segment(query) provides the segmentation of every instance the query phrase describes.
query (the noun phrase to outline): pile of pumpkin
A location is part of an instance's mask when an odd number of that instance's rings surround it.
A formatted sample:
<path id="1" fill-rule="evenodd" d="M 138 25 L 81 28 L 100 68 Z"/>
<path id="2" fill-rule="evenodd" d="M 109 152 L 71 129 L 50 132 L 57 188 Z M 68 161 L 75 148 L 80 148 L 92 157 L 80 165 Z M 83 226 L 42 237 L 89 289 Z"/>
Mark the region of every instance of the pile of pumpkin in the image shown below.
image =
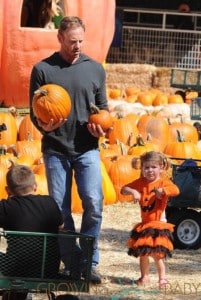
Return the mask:
<path id="1" fill-rule="evenodd" d="M 147 90 L 141 90 L 140 88 L 132 87 L 128 87 L 122 90 L 118 88 L 107 88 L 107 95 L 109 102 L 109 106 L 110 110 L 114 115 L 118 112 L 121 112 L 121 114 L 125 115 L 128 113 L 133 112 L 139 114 L 143 114 L 149 112 L 159 115 L 166 118 L 170 117 L 175 118 L 181 113 L 184 121 L 190 122 L 190 104 L 192 99 L 198 97 L 198 91 L 184 91 L 180 90 L 173 93 L 168 92 L 164 92 L 160 90 L 155 88 L 151 88 Z"/>
<path id="2" fill-rule="evenodd" d="M 132 201 L 131 196 L 120 195 L 120 189 L 125 184 L 140 176 L 140 169 L 132 164 L 134 158 L 138 157 L 145 152 L 152 150 L 160 151 L 173 158 L 172 161 L 178 164 L 182 162 L 181 158 L 191 158 L 201 160 L 201 155 L 198 131 L 192 123 L 189 118 L 189 106 L 182 98 L 182 103 L 176 103 L 160 105 L 153 105 L 154 101 L 157 97 L 166 95 L 155 90 L 151 90 L 152 96 L 152 105 L 138 102 L 143 92 L 139 91 L 137 100 L 131 104 L 128 100 L 129 96 L 120 97 L 111 100 L 111 94 L 108 98 L 110 112 L 105 113 L 92 107 L 91 122 L 99 122 L 106 129 L 112 125 L 113 130 L 108 132 L 107 136 L 99 139 L 99 144 L 101 159 L 102 180 L 104 197 L 104 205 L 112 204 L 118 201 Z M 7 196 L 5 189 L 5 175 L 9 167 L 13 164 L 25 164 L 30 166 L 34 171 L 38 185 L 37 193 L 44 194 L 48 194 L 44 164 L 42 159 L 41 146 L 41 134 L 33 125 L 28 114 L 22 116 L 18 116 L 15 109 L 11 108 L 8 112 L 0 112 L 0 158 L 1 162 L 0 166 L 1 186 L 1 198 L 6 198 Z M 73 212 L 81 212 L 82 208 L 76 185 L 74 180 L 72 191 L 73 198 L 72 208 Z M 171 176 L 171 168 L 163 175 L 166 176 Z M 129 108 L 125 103 L 129 105 L 137 105 Z M 176 111 L 172 114 L 173 106 Z M 158 110 L 152 108 L 158 106 Z M 168 99 L 172 99 L 170 95 Z M 121 105 L 121 109 L 117 106 Z M 189 120 L 185 122 L 185 118 Z M 155 99 L 153 95 L 155 92 Z"/>
<path id="3" fill-rule="evenodd" d="M 36 193 L 43 194 L 48 194 L 47 182 L 45 173 L 45 169 L 41 151 L 41 134 L 32 123 L 30 119 L 30 115 L 28 114 L 20 116 L 15 108 L 11 107 L 8 111 L 0 111 L 0 179 L 1 185 L 0 189 L 1 193 L 1 199 L 8 197 L 7 193 L 5 189 L 6 183 L 5 179 L 7 171 L 13 164 L 23 164 L 27 165 L 33 169 L 38 187 Z M 102 183 L 104 194 L 104 204 L 113 204 L 116 200 L 116 194 L 112 183 L 102 161 L 101 165 L 102 175 Z M 81 202 L 78 194 L 76 185 L 73 179 L 72 194 L 72 211 L 76 213 L 82 211 Z"/>

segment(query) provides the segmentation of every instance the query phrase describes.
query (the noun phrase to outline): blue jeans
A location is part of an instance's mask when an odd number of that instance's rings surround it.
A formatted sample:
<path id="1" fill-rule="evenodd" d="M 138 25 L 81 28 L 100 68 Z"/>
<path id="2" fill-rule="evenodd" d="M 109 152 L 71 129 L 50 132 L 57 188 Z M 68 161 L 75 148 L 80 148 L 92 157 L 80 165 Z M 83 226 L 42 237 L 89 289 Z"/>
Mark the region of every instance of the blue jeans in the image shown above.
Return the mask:
<path id="1" fill-rule="evenodd" d="M 63 155 L 44 154 L 44 159 L 46 171 L 49 193 L 56 201 L 63 215 L 64 226 L 66 230 L 75 231 L 75 226 L 71 211 L 71 198 L 72 176 L 74 170 L 74 174 L 80 198 L 82 200 L 83 212 L 80 233 L 87 234 L 95 237 L 93 252 L 92 265 L 96 266 L 99 262 L 98 240 L 102 221 L 103 196 L 102 185 L 102 180 L 100 164 L 100 155 L 99 150 L 94 149 L 77 156 L 68 157 Z"/>

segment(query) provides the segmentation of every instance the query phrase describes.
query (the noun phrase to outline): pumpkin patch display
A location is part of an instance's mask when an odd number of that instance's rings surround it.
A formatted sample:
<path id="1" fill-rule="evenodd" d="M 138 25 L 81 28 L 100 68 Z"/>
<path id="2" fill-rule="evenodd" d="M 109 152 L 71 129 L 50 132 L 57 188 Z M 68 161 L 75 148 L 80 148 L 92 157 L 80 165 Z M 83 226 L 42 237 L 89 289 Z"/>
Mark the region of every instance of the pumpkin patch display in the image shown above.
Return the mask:
<path id="1" fill-rule="evenodd" d="M 67 91 L 62 87 L 58 85 L 54 84 L 48 84 L 41 86 L 39 89 L 34 92 L 33 102 L 32 103 L 34 115 L 43 122 L 48 124 L 52 118 L 54 124 L 60 121 L 60 119 L 65 119 L 69 116 L 71 109 L 71 100 L 69 95 Z"/>

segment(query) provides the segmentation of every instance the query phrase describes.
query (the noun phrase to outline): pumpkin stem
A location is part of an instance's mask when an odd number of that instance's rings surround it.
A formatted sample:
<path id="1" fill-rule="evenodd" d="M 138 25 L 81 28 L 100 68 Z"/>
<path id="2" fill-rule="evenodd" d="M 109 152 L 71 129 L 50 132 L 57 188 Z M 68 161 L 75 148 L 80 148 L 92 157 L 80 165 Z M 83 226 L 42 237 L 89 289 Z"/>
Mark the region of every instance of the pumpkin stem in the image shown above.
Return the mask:
<path id="1" fill-rule="evenodd" d="M 178 117 L 180 117 L 180 121 L 183 125 L 184 121 L 183 116 L 182 114 L 177 114 Z"/>
<path id="2" fill-rule="evenodd" d="M 10 107 L 9 107 L 8 111 L 11 113 L 13 117 L 17 117 L 18 116 L 18 112 L 16 107 L 12 106 Z"/>
<path id="3" fill-rule="evenodd" d="M 130 147 L 131 145 L 131 138 L 132 140 L 133 133 L 131 132 L 128 137 L 128 142 L 127 143 Z"/>
<path id="4" fill-rule="evenodd" d="M 171 125 L 172 124 L 169 116 L 167 119 L 168 126 L 169 125 Z"/>
<path id="5" fill-rule="evenodd" d="M 1 147 L 0 145 L 0 155 L 6 155 L 7 149 L 6 145 L 2 145 Z"/>
<path id="6" fill-rule="evenodd" d="M 0 126 L 0 132 L 7 130 L 7 127 L 5 123 L 2 123 Z"/>
<path id="7" fill-rule="evenodd" d="M 147 136 L 146 141 L 149 142 L 152 140 L 152 137 L 150 133 L 148 133 Z"/>
<path id="8" fill-rule="evenodd" d="M 103 143 L 100 143 L 100 148 L 104 149 L 108 149 L 108 147 L 105 142 L 101 142 Z"/>
<path id="9" fill-rule="evenodd" d="M 31 134 L 31 132 L 29 130 L 27 133 L 27 141 L 33 141 Z"/>
<path id="10" fill-rule="evenodd" d="M 15 145 L 10 145 L 9 148 L 9 150 L 11 150 L 14 156 L 18 158 L 19 156 L 19 154 L 18 153 Z"/>
<path id="11" fill-rule="evenodd" d="M 185 142 L 184 136 L 182 134 L 179 130 L 175 130 L 177 131 L 177 141 L 180 142 Z"/>
<path id="12" fill-rule="evenodd" d="M 91 103 L 90 104 L 90 108 L 91 114 L 97 114 L 101 111 L 100 110 L 95 104 Z"/>
<path id="13" fill-rule="evenodd" d="M 38 90 L 34 91 L 34 94 L 37 94 L 35 95 L 39 94 L 43 96 L 44 96 L 48 95 L 48 91 L 44 89 L 39 89 L 41 88 L 37 89 Z"/>
<path id="14" fill-rule="evenodd" d="M 123 155 L 127 155 L 127 148 L 126 148 L 124 143 L 120 142 L 119 144 L 121 151 L 122 156 Z"/>
<path id="15" fill-rule="evenodd" d="M 10 169 L 18 164 L 16 163 L 10 158 L 8 159 L 11 164 L 12 165 L 8 168 Z"/>
<path id="16" fill-rule="evenodd" d="M 136 144 L 140 146 L 145 146 L 145 142 L 143 140 L 142 136 L 139 134 L 136 139 L 137 141 L 137 143 Z"/>
<path id="17" fill-rule="evenodd" d="M 139 133 L 136 137 L 136 143 L 131 146 L 130 148 L 132 148 L 138 146 L 145 146 L 145 142 L 143 140 L 141 135 Z"/>
<path id="18" fill-rule="evenodd" d="M 122 113 L 118 112 L 119 113 L 115 113 L 117 114 L 115 115 L 117 119 L 122 119 L 124 117 Z"/>

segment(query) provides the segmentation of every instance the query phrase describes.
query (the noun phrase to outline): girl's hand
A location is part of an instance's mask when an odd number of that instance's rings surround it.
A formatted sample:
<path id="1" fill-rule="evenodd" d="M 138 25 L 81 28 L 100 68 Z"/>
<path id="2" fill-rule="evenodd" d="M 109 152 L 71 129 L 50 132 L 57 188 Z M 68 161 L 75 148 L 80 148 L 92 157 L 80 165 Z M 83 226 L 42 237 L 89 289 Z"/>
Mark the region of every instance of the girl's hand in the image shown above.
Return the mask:
<path id="1" fill-rule="evenodd" d="M 140 199 L 141 199 L 141 195 L 137 190 L 133 190 L 132 194 L 133 198 L 133 200 L 134 204 L 139 203 Z"/>
<path id="2" fill-rule="evenodd" d="M 155 194 L 157 199 L 162 199 L 165 193 L 164 192 L 163 188 L 157 188 L 159 189 L 154 189 Z"/>
<path id="3" fill-rule="evenodd" d="M 122 187 L 121 192 L 122 195 L 131 195 L 133 198 L 134 203 L 138 203 L 140 201 L 141 197 L 141 195 L 138 191 L 127 186 L 123 186 L 125 187 Z"/>

